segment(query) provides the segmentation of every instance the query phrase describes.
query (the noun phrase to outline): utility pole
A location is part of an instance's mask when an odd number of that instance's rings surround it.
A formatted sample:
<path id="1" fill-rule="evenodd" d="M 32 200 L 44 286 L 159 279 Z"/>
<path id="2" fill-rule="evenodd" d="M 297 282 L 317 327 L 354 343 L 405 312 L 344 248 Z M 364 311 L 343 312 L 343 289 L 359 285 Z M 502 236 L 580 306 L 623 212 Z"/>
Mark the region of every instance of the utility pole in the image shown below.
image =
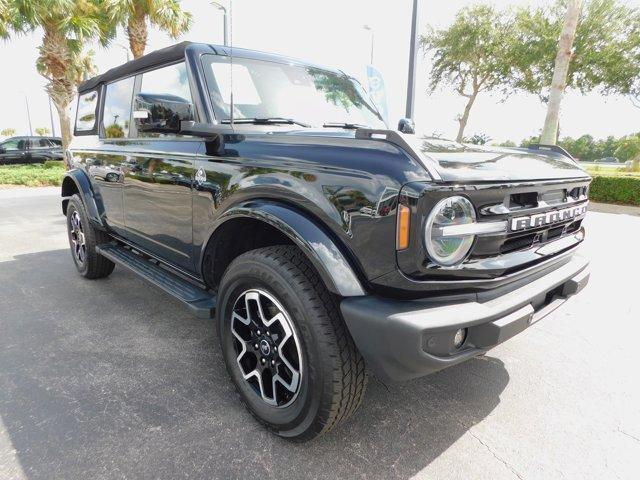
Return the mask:
<path id="1" fill-rule="evenodd" d="M 418 0 L 413 0 L 412 21 L 411 26 L 410 47 L 408 73 L 408 79 L 405 117 L 409 119 L 413 119 L 414 113 L 414 108 L 416 72 L 416 68 L 418 45 L 418 33 L 417 29 L 418 15 Z"/>

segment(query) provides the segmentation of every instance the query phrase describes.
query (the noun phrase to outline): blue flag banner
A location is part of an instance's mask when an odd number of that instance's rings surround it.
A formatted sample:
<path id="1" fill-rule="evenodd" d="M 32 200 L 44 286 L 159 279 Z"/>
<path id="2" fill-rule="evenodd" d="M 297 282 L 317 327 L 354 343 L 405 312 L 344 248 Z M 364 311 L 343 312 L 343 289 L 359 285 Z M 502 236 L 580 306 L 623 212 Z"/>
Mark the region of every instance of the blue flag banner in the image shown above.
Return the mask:
<path id="1" fill-rule="evenodd" d="M 366 69 L 368 84 L 368 90 L 371 97 L 383 118 L 388 125 L 388 111 L 386 89 L 384 80 L 380 71 L 372 65 L 367 65 Z"/>

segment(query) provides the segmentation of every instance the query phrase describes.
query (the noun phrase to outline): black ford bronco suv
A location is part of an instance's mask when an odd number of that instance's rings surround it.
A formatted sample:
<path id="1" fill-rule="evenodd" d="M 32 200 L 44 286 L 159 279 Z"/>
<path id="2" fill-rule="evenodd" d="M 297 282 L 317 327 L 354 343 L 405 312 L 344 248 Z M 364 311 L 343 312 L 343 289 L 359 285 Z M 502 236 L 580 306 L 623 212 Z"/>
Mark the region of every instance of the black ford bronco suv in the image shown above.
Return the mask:
<path id="1" fill-rule="evenodd" d="M 62 183 L 62 201 L 73 259 L 80 274 L 91 280 L 108 276 L 118 263 L 187 304 L 198 316 L 215 318 L 227 370 L 249 410 L 266 426 L 284 437 L 308 439 L 326 432 L 355 412 L 364 394 L 368 370 L 387 383 L 423 376 L 482 354 L 546 316 L 588 282 L 588 262 L 575 253 L 582 240 L 590 177 L 564 152 L 556 148 L 504 149 L 482 148 L 390 130 L 357 81 L 338 71 L 266 53 L 201 44 L 184 43 L 146 55 L 85 82 L 80 88 L 74 138 L 66 157 L 72 167 Z"/>

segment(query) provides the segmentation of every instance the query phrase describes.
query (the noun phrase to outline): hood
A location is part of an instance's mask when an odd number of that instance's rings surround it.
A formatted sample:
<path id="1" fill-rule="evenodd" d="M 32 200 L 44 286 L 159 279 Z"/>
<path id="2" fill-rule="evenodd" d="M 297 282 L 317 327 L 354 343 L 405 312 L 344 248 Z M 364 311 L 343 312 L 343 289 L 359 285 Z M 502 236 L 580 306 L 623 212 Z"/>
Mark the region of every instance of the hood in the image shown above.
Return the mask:
<path id="1" fill-rule="evenodd" d="M 428 162 L 439 174 L 444 182 L 469 181 L 498 181 L 502 180 L 515 181 L 553 180 L 579 178 L 588 178 L 588 174 L 572 159 L 554 151 L 541 151 L 513 148 L 490 147 L 462 144 L 450 141 L 413 136 L 411 139 L 407 138 L 407 143 Z"/>
<path id="2" fill-rule="evenodd" d="M 531 149 L 493 147 L 462 144 L 452 141 L 421 136 L 404 134 L 391 130 L 365 130 L 331 129 L 304 129 L 278 133 L 288 135 L 352 138 L 366 138 L 373 141 L 389 141 L 404 149 L 415 159 L 419 161 L 435 177 L 444 182 L 520 181 L 556 180 L 582 178 L 589 178 L 588 174 L 572 159 L 552 150 L 538 151 Z M 380 134 L 383 138 L 375 137 Z"/>

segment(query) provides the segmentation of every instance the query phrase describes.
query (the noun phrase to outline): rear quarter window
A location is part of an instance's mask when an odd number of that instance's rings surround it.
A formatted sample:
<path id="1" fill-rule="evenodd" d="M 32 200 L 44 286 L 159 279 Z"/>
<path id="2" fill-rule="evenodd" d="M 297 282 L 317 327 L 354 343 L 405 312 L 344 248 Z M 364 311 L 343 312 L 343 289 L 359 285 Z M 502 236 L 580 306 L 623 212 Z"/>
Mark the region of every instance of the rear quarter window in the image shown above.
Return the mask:
<path id="1" fill-rule="evenodd" d="M 75 131 L 75 135 L 92 134 L 96 132 L 98 98 L 98 91 L 91 91 L 80 95 L 78 99 L 78 104 L 76 116 Z"/>

